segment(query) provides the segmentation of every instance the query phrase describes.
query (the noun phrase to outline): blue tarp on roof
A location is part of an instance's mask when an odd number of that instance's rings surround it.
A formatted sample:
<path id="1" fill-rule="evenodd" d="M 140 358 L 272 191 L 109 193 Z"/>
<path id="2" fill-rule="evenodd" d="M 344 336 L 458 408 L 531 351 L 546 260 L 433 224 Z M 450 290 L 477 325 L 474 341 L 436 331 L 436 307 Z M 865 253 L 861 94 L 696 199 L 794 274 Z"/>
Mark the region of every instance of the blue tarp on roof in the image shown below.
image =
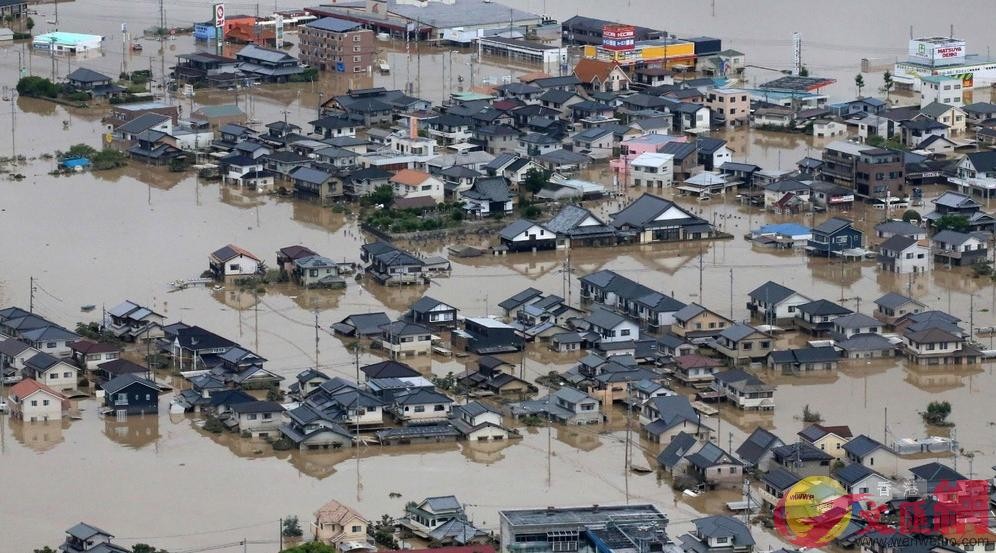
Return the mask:
<path id="1" fill-rule="evenodd" d="M 87 167 L 91 165 L 91 162 L 89 158 L 81 157 L 67 159 L 62 161 L 62 165 L 67 168 L 74 169 L 78 167 Z"/>
<path id="2" fill-rule="evenodd" d="M 786 223 L 782 224 L 772 224 L 764 225 L 754 232 L 757 234 L 765 234 L 772 233 L 786 235 L 794 235 L 811 234 L 812 230 L 808 227 L 802 225 L 791 223 Z"/>

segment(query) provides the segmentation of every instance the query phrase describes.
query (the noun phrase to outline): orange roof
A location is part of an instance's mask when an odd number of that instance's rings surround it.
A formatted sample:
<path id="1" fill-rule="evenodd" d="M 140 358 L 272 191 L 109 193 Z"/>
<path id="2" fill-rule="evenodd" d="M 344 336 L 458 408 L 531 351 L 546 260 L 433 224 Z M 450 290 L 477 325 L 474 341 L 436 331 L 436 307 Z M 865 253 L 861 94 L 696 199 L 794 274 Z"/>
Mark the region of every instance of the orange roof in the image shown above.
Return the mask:
<path id="1" fill-rule="evenodd" d="M 551 75 L 547 73 L 543 72 L 531 72 L 522 75 L 518 77 L 518 80 L 523 83 L 530 83 L 536 80 L 551 77 Z"/>
<path id="2" fill-rule="evenodd" d="M 420 185 L 431 176 L 429 174 L 421 171 L 409 169 L 403 169 L 394 174 L 389 181 L 406 186 L 413 187 Z"/>
<path id="3" fill-rule="evenodd" d="M 67 400 L 67 397 L 44 384 L 38 382 L 32 379 L 23 379 L 11 388 L 9 395 L 13 398 L 18 398 L 19 401 L 39 391 L 45 392 L 52 396 L 64 401 Z"/>
<path id="4" fill-rule="evenodd" d="M 604 61 L 592 58 L 582 58 L 574 68 L 574 74 L 583 82 L 590 83 L 595 81 L 602 82 L 606 81 L 613 69 L 619 66 L 614 62 Z"/>

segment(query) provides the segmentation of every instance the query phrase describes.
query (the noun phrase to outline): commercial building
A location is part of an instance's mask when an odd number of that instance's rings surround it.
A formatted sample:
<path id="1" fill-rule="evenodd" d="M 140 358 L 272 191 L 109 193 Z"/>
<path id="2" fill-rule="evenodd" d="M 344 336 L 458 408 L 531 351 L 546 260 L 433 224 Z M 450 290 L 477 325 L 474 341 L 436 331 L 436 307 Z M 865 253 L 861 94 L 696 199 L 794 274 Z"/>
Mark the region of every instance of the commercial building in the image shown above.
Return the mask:
<path id="1" fill-rule="evenodd" d="M 499 510 L 501 553 L 551 553 L 556 551 L 591 552 L 597 551 L 605 553 L 624 550 L 645 551 L 680 551 L 665 534 L 669 518 L 654 505 L 646 504 L 576 507 Z"/>
<path id="2" fill-rule="evenodd" d="M 40 50 L 49 50 L 58 53 L 80 54 L 95 50 L 99 50 L 104 37 L 99 35 L 95 35 L 64 32 L 52 32 L 39 35 L 35 37 L 32 42 L 32 48 Z"/>
<path id="3" fill-rule="evenodd" d="M 344 73 L 359 73 L 368 72 L 372 66 L 375 51 L 373 30 L 363 29 L 359 23 L 330 17 L 326 17 L 306 24 L 299 30 L 300 56 L 302 62 L 322 71 L 332 71 Z"/>
<path id="4" fill-rule="evenodd" d="M 907 61 L 895 63 L 893 78 L 897 87 L 921 91 L 924 83 L 923 76 L 940 76 L 957 77 L 961 79 L 963 89 L 987 87 L 996 82 L 996 60 L 986 55 L 968 54 L 966 42 L 952 37 L 925 37 L 910 39 Z"/>
<path id="5" fill-rule="evenodd" d="M 534 32 L 549 23 L 539 15 L 520 10 L 495 2 L 475 0 L 451 0 L 424 2 L 412 2 L 405 0 L 369 0 L 361 3 L 333 4 L 306 8 L 307 13 L 320 17 L 332 17 L 357 22 L 377 33 L 386 33 L 392 36 L 403 38 L 407 35 L 410 40 L 444 41 L 467 44 L 482 36 L 488 36 L 508 32 L 518 32 L 524 35 Z"/>

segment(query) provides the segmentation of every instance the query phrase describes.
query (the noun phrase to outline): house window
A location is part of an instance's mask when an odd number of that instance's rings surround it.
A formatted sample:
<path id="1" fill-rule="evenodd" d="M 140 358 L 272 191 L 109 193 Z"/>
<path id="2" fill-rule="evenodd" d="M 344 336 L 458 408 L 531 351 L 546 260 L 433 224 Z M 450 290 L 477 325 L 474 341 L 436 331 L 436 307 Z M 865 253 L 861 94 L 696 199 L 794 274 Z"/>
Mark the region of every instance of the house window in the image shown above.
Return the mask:
<path id="1" fill-rule="evenodd" d="M 64 372 L 63 375 L 64 378 L 71 378 L 72 374 L 69 372 Z"/>
<path id="2" fill-rule="evenodd" d="M 620 335 L 623 336 L 629 336 L 630 334 L 630 330 L 628 329 L 623 329 L 620 331 Z"/>
<path id="3" fill-rule="evenodd" d="M 443 411 L 445 410 L 445 406 L 443 405 L 435 405 L 434 407 L 434 411 L 439 412 L 439 411 Z"/>
<path id="4" fill-rule="evenodd" d="M 50 373 L 49 376 L 50 379 L 53 380 L 57 379 L 59 376 L 59 374 L 57 373 Z"/>
<path id="5" fill-rule="evenodd" d="M 46 344 L 46 348 L 51 349 L 58 347 L 56 342 L 47 342 Z"/>
<path id="6" fill-rule="evenodd" d="M 421 413 L 425 411 L 425 406 L 415 406 L 414 408 L 414 412 L 419 413 Z"/>
<path id="7" fill-rule="evenodd" d="M 32 400 L 30 405 L 34 407 L 38 405 L 37 400 Z"/>
<path id="8" fill-rule="evenodd" d="M 43 406 L 48 406 L 50 403 L 50 401 L 46 399 L 47 400 L 43 400 L 42 403 Z"/>
<path id="9" fill-rule="evenodd" d="M 255 414 L 248 414 L 247 417 L 248 420 L 255 420 L 257 419 L 257 415 Z"/>
<path id="10" fill-rule="evenodd" d="M 361 526 L 357 525 L 353 525 L 351 528 L 351 532 L 356 533 L 358 533 L 362 531 L 362 530 Z"/>

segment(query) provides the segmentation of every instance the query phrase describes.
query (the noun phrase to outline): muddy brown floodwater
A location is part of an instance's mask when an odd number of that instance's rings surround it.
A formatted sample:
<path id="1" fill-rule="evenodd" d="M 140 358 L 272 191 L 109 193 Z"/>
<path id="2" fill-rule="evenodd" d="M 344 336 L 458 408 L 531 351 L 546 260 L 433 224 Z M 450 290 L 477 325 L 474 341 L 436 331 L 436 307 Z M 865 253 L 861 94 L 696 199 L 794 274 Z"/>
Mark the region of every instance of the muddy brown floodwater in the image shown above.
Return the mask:
<path id="1" fill-rule="evenodd" d="M 100 110 L 79 110 L 28 99 L 16 99 L 16 150 L 34 159 L 17 169 L 28 178 L 19 182 L 0 180 L 0 230 L 5 257 L 0 269 L 0 305 L 27 305 L 30 277 L 36 278 L 36 311 L 68 327 L 100 315 L 79 313 L 80 304 L 113 305 L 126 298 L 153 306 L 171 319 L 201 325 L 260 352 L 273 370 L 288 378 L 316 362 L 313 322 L 316 311 L 323 328 L 351 313 L 385 310 L 394 317 L 424 293 L 453 304 L 468 316 L 496 312 L 499 301 L 529 286 L 577 298 L 577 276 L 606 267 L 687 301 L 702 301 L 722 313 L 744 319 L 746 292 L 771 278 L 813 297 L 860 298 L 863 313 L 885 291 L 901 291 L 980 326 L 996 326 L 994 286 L 963 271 L 938 268 L 912 281 L 881 274 L 869 263 L 845 265 L 752 247 L 739 236 L 762 223 L 796 219 L 748 211 L 729 198 L 687 205 L 737 238 L 722 242 L 577 250 L 570 255 L 575 275 L 566 291 L 560 271 L 567 254 L 558 252 L 453 260 L 453 275 L 426 287 L 388 289 L 352 282 L 342 291 L 303 291 L 289 285 L 272 286 L 259 296 L 234 289 L 167 292 L 166 282 L 203 272 L 209 251 L 234 241 L 270 261 L 279 247 L 301 242 L 334 259 L 356 260 L 363 238 L 353 217 L 303 202 L 244 193 L 158 169 L 132 167 L 112 172 L 49 177 L 54 162 L 33 158 L 81 142 L 100 143 Z M 147 541 L 176 552 L 250 539 L 249 552 L 273 551 L 279 517 L 294 513 L 306 521 L 314 509 L 332 497 L 353 505 L 369 517 L 400 514 L 406 501 L 452 492 L 466 502 L 474 521 L 496 530 L 499 507 L 652 501 L 665 507 L 678 534 L 702 511 L 716 511 L 736 493 L 710 494 L 675 504 L 667 481 L 623 471 L 624 417 L 614 410 L 605 426 L 523 430 L 523 440 L 502 444 L 381 448 L 329 453 L 272 453 L 268 447 L 235 437 L 206 434 L 187 416 L 138 417 L 122 422 L 100 420 L 93 400 L 81 401 L 82 419 L 58 424 L 27 424 L 0 418 L 0 516 L 5 550 L 23 551 L 59 541 L 63 530 L 82 518 L 117 533 L 122 543 Z M 967 454 L 953 460 L 961 471 L 985 476 L 996 462 L 995 413 L 988 400 L 996 394 L 991 366 L 919 368 L 895 360 L 842 366 L 836 373 L 804 377 L 764 376 L 778 384 L 774 414 L 745 414 L 723 408 L 719 442 L 736 446 L 756 425 L 771 428 L 787 440 L 802 427 L 801 412 L 807 404 L 827 421 L 882 439 L 888 410 L 888 440 L 928 434 L 916 411 L 935 398 L 953 402 L 954 433 Z M 751 63 L 784 67 L 790 61 L 790 31 L 803 31 L 806 60 L 815 73 L 839 77 L 833 95 L 846 98 L 861 56 L 881 60 L 902 55 L 910 23 L 924 33 L 947 32 L 929 25 L 936 12 L 926 2 L 880 2 L 866 7 L 874 12 L 856 20 L 843 9 L 812 19 L 809 3 L 717 0 L 715 18 L 705 2 L 669 1 L 665 11 L 650 0 L 628 0 L 624 9 L 619 2 L 549 2 L 552 15 L 563 19 L 576 13 L 638 22 L 679 33 L 723 36 L 726 46 L 746 51 Z M 369 86 L 372 79 L 325 76 L 320 83 L 257 88 L 248 93 L 210 92 L 182 102 L 185 111 L 206 103 L 238 101 L 258 120 L 309 121 L 319 100 L 351 86 Z M 118 26 L 126 21 L 133 32 L 156 23 L 156 3 L 149 1 L 83 0 L 59 6 L 63 30 L 101 32 L 109 37 L 103 55 L 71 62 L 113 74 L 122 67 Z M 823 144 L 810 138 L 755 132 L 726 135 L 736 155 L 770 168 L 787 167 Z M 424 49 L 419 94 L 437 100 L 450 89 L 440 70 L 448 50 Z M 373 84 L 400 88 L 417 74 L 401 44 L 379 43 L 393 74 L 372 77 Z M 971 14 L 988 8 L 980 0 L 947 15 L 974 51 L 986 48 L 987 26 Z M 342 342 L 322 331 L 317 364 L 329 374 L 353 377 L 356 372 Z M 569 367 L 577 358 L 532 348 L 523 366 L 528 379 Z M 168 5 L 168 22 L 184 24 L 208 18 L 205 7 L 187 2 Z M 439 375 L 464 370 L 466 359 L 416 359 L 418 369 Z M 0 46 L 0 81 L 16 82 L 17 45 Z M 127 68 L 159 67 L 157 45 L 147 42 L 143 54 L 128 54 Z M 476 81 L 527 71 L 487 63 L 474 67 Z M 41 76 L 51 71 L 51 58 L 29 53 L 24 63 Z M 189 36 L 167 42 L 166 61 L 194 47 Z M 860 208 L 849 214 L 867 229 L 884 214 Z M 457 52 L 453 70 L 470 82 L 469 52 Z M 643 442 L 636 460 L 652 467 L 655 449 Z M 543 12 L 542 0 L 511 0 L 516 7 Z M 444 253 L 446 243 L 411 244 L 425 253 Z M 51 6 L 42 6 L 37 31 L 46 31 Z M 10 133 L 0 131 L 0 154 L 11 152 Z M 597 167 L 587 177 L 610 183 L 609 172 Z M 617 207 L 615 201 L 591 206 L 603 216 Z M 70 60 L 57 59 L 57 75 L 67 74 Z M 770 534 L 758 532 L 762 546 L 778 543 Z M 233 12 L 255 10 L 255 5 L 228 5 Z M 381 359 L 364 350 L 361 364 Z M 699 298 L 699 256 L 704 297 Z M 305 3 L 280 3 L 281 10 Z"/>

